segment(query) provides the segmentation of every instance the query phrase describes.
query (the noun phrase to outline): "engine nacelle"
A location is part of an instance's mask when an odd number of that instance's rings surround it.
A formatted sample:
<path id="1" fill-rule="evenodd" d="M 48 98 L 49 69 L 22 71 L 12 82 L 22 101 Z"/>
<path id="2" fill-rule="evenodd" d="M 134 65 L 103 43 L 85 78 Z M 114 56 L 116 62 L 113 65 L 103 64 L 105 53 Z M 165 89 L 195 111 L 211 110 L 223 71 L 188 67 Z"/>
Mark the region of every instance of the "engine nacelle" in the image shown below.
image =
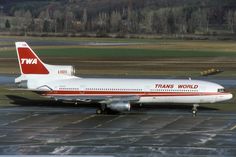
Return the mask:
<path id="1" fill-rule="evenodd" d="M 111 104 L 107 105 L 108 108 L 112 110 L 121 112 L 124 111 L 130 111 L 131 107 L 130 103 L 128 102 L 112 102 Z"/>
<path id="2" fill-rule="evenodd" d="M 28 81 L 27 80 L 23 80 L 19 82 L 16 82 L 16 83 L 19 89 L 20 88 L 27 88 L 28 86 L 27 87 Z"/>
<path id="3" fill-rule="evenodd" d="M 65 75 L 74 76 L 75 74 L 75 68 L 73 66 L 69 65 L 64 66 L 58 65 L 51 65 L 45 64 L 45 65 L 49 71 L 50 74 L 61 74 Z"/>
<path id="4" fill-rule="evenodd" d="M 19 88 L 27 88 L 28 81 L 27 80 L 27 79 L 25 75 L 22 75 L 20 76 L 16 78 L 15 77 L 15 82 Z"/>

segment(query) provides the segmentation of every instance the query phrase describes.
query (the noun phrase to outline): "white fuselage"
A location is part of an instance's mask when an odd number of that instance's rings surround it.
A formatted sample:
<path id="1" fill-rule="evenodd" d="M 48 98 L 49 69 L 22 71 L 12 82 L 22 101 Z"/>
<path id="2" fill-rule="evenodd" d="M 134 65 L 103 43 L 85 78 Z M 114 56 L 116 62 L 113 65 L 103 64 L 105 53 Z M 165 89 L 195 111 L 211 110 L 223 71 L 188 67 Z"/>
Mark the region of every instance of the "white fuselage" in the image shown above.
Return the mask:
<path id="1" fill-rule="evenodd" d="M 139 98 L 138 103 L 211 103 L 223 101 L 228 100 L 232 98 L 232 94 L 224 92 L 224 87 L 215 83 L 205 81 L 195 80 L 167 79 L 113 79 L 91 78 L 81 78 L 73 76 L 69 76 L 61 75 L 54 76 L 50 79 L 50 75 L 29 75 L 27 80 L 28 80 L 27 88 L 34 90 L 35 89 L 45 91 L 40 93 L 44 96 L 53 97 L 76 97 L 102 100 L 105 97 L 111 97 L 138 96 Z"/>

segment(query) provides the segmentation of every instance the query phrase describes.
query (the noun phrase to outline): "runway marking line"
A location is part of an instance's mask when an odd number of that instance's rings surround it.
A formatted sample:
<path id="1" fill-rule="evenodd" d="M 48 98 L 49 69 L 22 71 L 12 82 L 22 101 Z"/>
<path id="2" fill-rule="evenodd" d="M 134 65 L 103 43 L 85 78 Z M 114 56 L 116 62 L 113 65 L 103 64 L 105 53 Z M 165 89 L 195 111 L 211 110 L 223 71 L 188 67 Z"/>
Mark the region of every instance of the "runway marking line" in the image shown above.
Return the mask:
<path id="1" fill-rule="evenodd" d="M 229 131 L 234 131 L 232 130 L 236 129 L 236 125 L 235 125 L 229 129 L 231 130 Z"/>
<path id="2" fill-rule="evenodd" d="M 15 119 L 16 120 L 10 121 L 11 122 L 5 123 L 3 124 L 3 126 L 6 126 L 10 124 L 17 123 L 21 121 L 23 121 L 36 115 L 29 115 L 18 119 Z M 36 116 L 37 116 L 37 115 Z"/>
<path id="3" fill-rule="evenodd" d="M 86 117 L 82 119 L 72 122 L 72 124 L 77 124 L 83 121 L 87 120 L 96 116 L 97 115 L 93 115 Z"/>
<path id="4" fill-rule="evenodd" d="M 105 122 L 97 125 L 93 128 L 97 128 L 103 126 L 104 124 L 108 124 L 120 118 L 125 117 L 122 115 L 117 117 L 116 117 Z"/>
<path id="5" fill-rule="evenodd" d="M 164 126 L 163 124 L 162 129 L 168 126 L 168 125 L 172 125 L 171 124 L 176 122 L 182 118 L 183 118 L 183 116 L 179 116 L 177 117 L 171 121 L 168 121 Z"/>
<path id="6" fill-rule="evenodd" d="M 152 136 L 158 136 L 169 135 L 176 134 L 180 135 L 187 134 L 196 134 L 203 133 L 201 134 L 205 133 L 220 132 L 223 130 L 221 129 L 212 129 L 214 130 L 194 131 L 184 131 L 172 132 L 168 132 L 167 130 L 167 132 L 151 134 L 150 133 L 146 134 L 127 135 L 117 136 L 102 137 L 98 137 L 82 139 L 76 140 L 78 139 L 74 140 L 70 140 L 70 142 L 78 142 L 93 141 L 97 140 L 98 141 L 105 140 L 110 139 L 108 140 L 114 139 L 131 138 L 140 138 Z"/>
<path id="7" fill-rule="evenodd" d="M 0 135 L 0 138 L 8 136 L 6 135 Z"/>

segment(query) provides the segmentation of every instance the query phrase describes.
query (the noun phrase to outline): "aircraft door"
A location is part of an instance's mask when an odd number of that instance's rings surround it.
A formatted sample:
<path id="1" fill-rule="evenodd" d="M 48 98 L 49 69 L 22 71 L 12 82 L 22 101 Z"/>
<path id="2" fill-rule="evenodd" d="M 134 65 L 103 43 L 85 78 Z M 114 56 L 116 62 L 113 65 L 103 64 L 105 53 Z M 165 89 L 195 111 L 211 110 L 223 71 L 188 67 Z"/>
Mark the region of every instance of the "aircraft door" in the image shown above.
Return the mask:
<path id="1" fill-rule="evenodd" d="M 84 86 L 86 85 L 81 85 L 80 88 L 80 94 L 85 94 L 86 87 Z"/>
<path id="2" fill-rule="evenodd" d="M 146 96 L 147 95 L 148 95 L 151 90 L 149 89 L 151 89 L 150 86 L 145 86 L 145 91 L 144 91 Z"/>

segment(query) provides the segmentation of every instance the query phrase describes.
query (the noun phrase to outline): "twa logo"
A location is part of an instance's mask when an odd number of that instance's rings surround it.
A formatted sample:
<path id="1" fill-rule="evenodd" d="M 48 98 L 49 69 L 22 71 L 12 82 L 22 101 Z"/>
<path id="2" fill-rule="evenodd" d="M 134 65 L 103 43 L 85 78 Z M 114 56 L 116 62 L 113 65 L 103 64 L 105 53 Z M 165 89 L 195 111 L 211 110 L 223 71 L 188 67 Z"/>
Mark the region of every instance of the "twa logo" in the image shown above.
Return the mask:
<path id="1" fill-rule="evenodd" d="M 37 59 L 33 59 L 29 58 L 28 59 L 24 58 L 21 59 L 21 64 L 37 64 Z"/>

